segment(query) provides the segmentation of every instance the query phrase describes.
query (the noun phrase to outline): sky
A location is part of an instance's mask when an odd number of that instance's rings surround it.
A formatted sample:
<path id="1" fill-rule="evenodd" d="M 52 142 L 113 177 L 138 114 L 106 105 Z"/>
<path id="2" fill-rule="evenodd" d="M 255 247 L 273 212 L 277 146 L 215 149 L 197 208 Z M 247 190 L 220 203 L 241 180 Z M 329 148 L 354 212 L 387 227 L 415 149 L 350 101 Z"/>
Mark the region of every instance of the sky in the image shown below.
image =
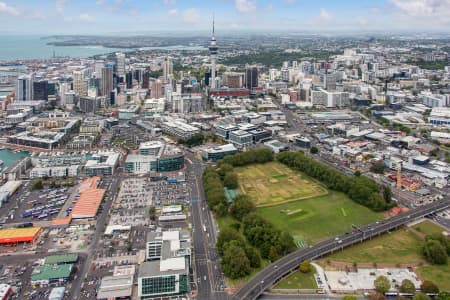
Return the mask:
<path id="1" fill-rule="evenodd" d="M 243 32 L 261 31 L 266 32 L 320 32 L 325 31 L 354 32 L 378 31 L 387 33 L 404 31 L 437 32 L 447 32 L 450 27 L 450 0 L 0 0 L 0 34 L 95 34 L 179 32 L 204 33 L 210 32 L 213 15 L 215 16 L 216 33 Z"/>

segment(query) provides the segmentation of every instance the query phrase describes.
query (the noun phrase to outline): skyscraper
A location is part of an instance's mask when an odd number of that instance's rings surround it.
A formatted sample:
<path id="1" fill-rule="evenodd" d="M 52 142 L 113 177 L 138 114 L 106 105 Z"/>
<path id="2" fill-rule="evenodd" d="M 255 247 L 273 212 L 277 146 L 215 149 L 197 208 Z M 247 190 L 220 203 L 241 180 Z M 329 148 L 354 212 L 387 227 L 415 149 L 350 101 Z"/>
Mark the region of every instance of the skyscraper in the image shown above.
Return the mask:
<path id="1" fill-rule="evenodd" d="M 43 100 L 47 101 L 48 99 L 48 81 L 46 80 L 40 80 L 38 81 L 34 81 L 33 84 L 33 100 Z"/>
<path id="2" fill-rule="evenodd" d="M 170 57 L 166 57 L 164 60 L 163 65 L 163 75 L 165 82 L 168 82 L 171 77 L 172 79 L 173 71 L 173 65 L 172 60 Z"/>
<path id="3" fill-rule="evenodd" d="M 102 68 L 101 87 L 101 96 L 105 96 L 108 99 L 110 99 L 110 93 L 113 89 L 113 69 L 110 67 L 104 67 Z"/>
<path id="4" fill-rule="evenodd" d="M 81 71 L 74 71 L 73 74 L 73 89 L 77 96 L 85 96 L 87 95 L 87 91 L 85 88 L 86 84 L 85 86 L 84 78 L 85 80 L 84 73 Z"/>
<path id="5" fill-rule="evenodd" d="M 119 77 L 124 77 L 125 75 L 125 54 L 123 53 L 116 53 L 116 59 L 117 73 Z"/>
<path id="6" fill-rule="evenodd" d="M 209 48 L 211 64 L 211 72 L 210 87 L 212 88 L 216 88 L 216 56 L 218 51 L 218 47 L 216 43 L 215 33 L 214 18 L 213 19 L 213 27 L 211 40 Z"/>
<path id="7" fill-rule="evenodd" d="M 246 88 L 250 90 L 253 88 L 258 86 L 258 71 L 257 67 L 247 67 L 246 69 L 245 84 Z"/>
<path id="8" fill-rule="evenodd" d="M 33 77 L 30 75 L 25 75 L 20 77 L 19 77 L 17 81 L 15 95 L 15 99 L 21 101 L 33 100 Z"/>

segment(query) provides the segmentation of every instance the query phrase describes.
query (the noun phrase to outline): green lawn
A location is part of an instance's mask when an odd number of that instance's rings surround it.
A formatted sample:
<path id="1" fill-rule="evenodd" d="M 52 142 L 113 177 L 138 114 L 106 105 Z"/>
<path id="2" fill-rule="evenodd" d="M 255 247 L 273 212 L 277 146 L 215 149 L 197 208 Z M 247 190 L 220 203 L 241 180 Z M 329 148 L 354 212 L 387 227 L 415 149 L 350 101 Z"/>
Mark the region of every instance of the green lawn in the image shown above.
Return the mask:
<path id="1" fill-rule="evenodd" d="M 310 178 L 304 174 L 297 172 L 282 164 L 277 162 L 271 162 L 263 164 L 255 164 L 243 167 L 236 168 L 239 181 L 239 190 L 240 194 L 246 194 L 251 197 L 256 206 L 266 206 L 275 205 L 283 203 L 325 195 L 327 194 L 327 189 L 320 183 Z"/>
<path id="2" fill-rule="evenodd" d="M 309 244 L 311 244 L 329 237 L 351 230 L 351 224 L 360 225 L 368 224 L 377 220 L 383 219 L 383 214 L 372 212 L 371 210 L 352 201 L 344 194 L 332 191 L 329 191 L 328 195 L 266 207 L 260 207 L 256 209 L 262 216 L 269 220 L 278 228 L 288 231 L 293 236 L 296 241 L 305 241 Z"/>
<path id="3" fill-rule="evenodd" d="M 446 230 L 441 227 L 442 226 L 437 225 L 431 221 L 430 220 L 426 220 L 422 222 L 413 226 L 413 228 L 422 233 L 426 235 L 438 233 L 441 234 L 443 234 L 441 233 Z"/>
<path id="4" fill-rule="evenodd" d="M 278 283 L 274 286 L 274 289 L 317 289 L 317 284 L 315 280 L 314 275 L 316 271 L 314 267 L 312 271 L 306 274 L 303 273 L 298 270 L 294 272 L 288 276 L 283 279 Z"/>
<path id="5" fill-rule="evenodd" d="M 434 282 L 441 290 L 448 291 L 450 292 L 450 265 L 443 265 L 441 266 L 437 265 L 433 265 L 431 266 L 426 266 L 417 268 L 417 273 L 425 279 Z"/>
<path id="6" fill-rule="evenodd" d="M 373 239 L 360 244 L 355 245 L 337 253 L 327 256 L 327 259 L 334 261 L 366 263 L 409 263 L 426 262 L 421 255 L 421 240 L 417 235 L 405 228 L 403 228 L 394 232 L 382 235 Z"/>

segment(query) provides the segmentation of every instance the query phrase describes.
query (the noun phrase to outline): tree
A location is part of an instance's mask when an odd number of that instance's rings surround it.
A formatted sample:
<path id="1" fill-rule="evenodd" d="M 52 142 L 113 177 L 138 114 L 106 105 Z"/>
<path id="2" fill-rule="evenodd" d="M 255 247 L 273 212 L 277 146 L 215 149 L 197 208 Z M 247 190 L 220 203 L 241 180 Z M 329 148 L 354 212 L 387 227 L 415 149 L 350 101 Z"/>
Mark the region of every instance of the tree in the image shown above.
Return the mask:
<path id="1" fill-rule="evenodd" d="M 238 241 L 240 245 L 244 246 L 245 242 L 243 236 L 237 231 L 235 229 L 229 228 L 226 227 L 221 230 L 218 235 L 217 240 L 216 246 L 219 254 L 222 256 L 226 247 L 225 245 L 230 242 L 234 240 Z"/>
<path id="2" fill-rule="evenodd" d="M 259 252 L 253 247 L 247 244 L 244 249 L 247 257 L 249 259 L 250 265 L 253 268 L 259 268 L 261 264 L 261 258 Z"/>
<path id="3" fill-rule="evenodd" d="M 347 295 L 343 297 L 342 300 L 357 300 L 357 297 L 355 296 L 349 295 Z"/>
<path id="4" fill-rule="evenodd" d="M 234 169 L 232 165 L 226 163 L 222 163 L 219 165 L 218 174 L 222 177 L 220 178 L 224 178 L 227 173 L 232 172 L 233 172 Z"/>
<path id="5" fill-rule="evenodd" d="M 270 246 L 268 257 L 271 262 L 273 262 L 279 259 L 280 257 L 280 255 L 277 249 L 277 247 L 273 246 L 271 248 Z"/>
<path id="6" fill-rule="evenodd" d="M 430 297 L 423 293 L 418 293 L 414 295 L 412 299 L 415 300 L 430 300 Z"/>
<path id="7" fill-rule="evenodd" d="M 312 266 L 310 262 L 308 261 L 303 261 L 300 265 L 299 270 L 303 273 L 307 273 L 311 272 L 312 268 Z"/>
<path id="8" fill-rule="evenodd" d="M 357 177 L 361 176 L 361 172 L 358 170 L 354 172 L 354 176 L 358 176 Z"/>
<path id="9" fill-rule="evenodd" d="M 38 179 L 34 181 L 31 187 L 34 190 L 42 190 L 43 188 L 43 183 L 41 179 Z"/>
<path id="10" fill-rule="evenodd" d="M 399 291 L 403 293 L 414 294 L 416 290 L 415 286 L 414 286 L 413 282 L 407 279 L 404 279 L 401 284 L 399 288 Z"/>
<path id="11" fill-rule="evenodd" d="M 383 294 L 384 294 L 389 290 L 391 286 L 389 281 L 387 277 L 380 275 L 382 276 L 377 277 L 374 282 L 375 290 L 380 293 Z"/>
<path id="12" fill-rule="evenodd" d="M 312 154 L 316 154 L 320 151 L 319 150 L 316 146 L 312 146 L 310 149 L 310 153 Z"/>
<path id="13" fill-rule="evenodd" d="M 221 263 L 223 271 L 226 275 L 232 279 L 236 279 L 241 278 L 249 274 L 251 270 L 250 266 L 250 262 L 245 253 L 242 247 L 237 244 L 235 240 L 229 243 L 225 248 Z"/>
<path id="14" fill-rule="evenodd" d="M 437 240 L 430 239 L 425 242 L 425 243 L 422 249 L 424 257 L 431 263 L 434 264 L 447 264 L 448 256 L 447 257 L 447 252 L 443 245 Z"/>
<path id="15" fill-rule="evenodd" d="M 149 209 L 149 218 L 153 221 L 155 221 L 156 217 L 156 208 L 153 206 L 152 205 Z"/>
<path id="16" fill-rule="evenodd" d="M 389 186 L 384 186 L 383 191 L 383 197 L 386 203 L 390 203 L 392 200 L 392 192 Z"/>
<path id="17" fill-rule="evenodd" d="M 383 162 L 375 162 L 371 165 L 370 170 L 373 173 L 379 174 L 383 174 L 384 172 L 385 167 Z"/>
<path id="18" fill-rule="evenodd" d="M 236 189 L 238 186 L 238 178 L 236 173 L 234 172 L 229 172 L 225 174 L 223 184 L 224 182 L 224 186 L 230 189 Z"/>
<path id="19" fill-rule="evenodd" d="M 420 290 L 425 293 L 430 293 L 435 294 L 439 293 L 439 288 L 431 281 L 426 280 L 424 281 L 423 281 L 420 287 Z"/>
<path id="20" fill-rule="evenodd" d="M 440 292 L 435 298 L 435 300 L 450 300 L 450 293 L 448 292 Z"/>
<path id="21" fill-rule="evenodd" d="M 242 220 L 243 217 L 256 209 L 253 203 L 250 198 L 246 195 L 238 195 L 234 200 L 230 207 L 230 214 L 238 220 Z"/>

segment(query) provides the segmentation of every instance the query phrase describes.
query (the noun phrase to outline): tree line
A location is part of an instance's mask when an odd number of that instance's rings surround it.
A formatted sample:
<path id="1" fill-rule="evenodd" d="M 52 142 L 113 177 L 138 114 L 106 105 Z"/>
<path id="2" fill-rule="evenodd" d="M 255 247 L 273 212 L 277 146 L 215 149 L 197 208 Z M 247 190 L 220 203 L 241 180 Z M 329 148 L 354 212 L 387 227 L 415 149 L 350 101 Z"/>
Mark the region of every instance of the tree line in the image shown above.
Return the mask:
<path id="1" fill-rule="evenodd" d="M 238 177 L 233 166 L 242 166 L 257 163 L 265 163 L 273 160 L 272 152 L 268 149 L 256 149 L 247 152 L 225 157 L 223 160 L 219 161 L 216 168 L 210 167 L 206 168 L 203 174 L 203 185 L 208 205 L 219 218 L 229 215 L 236 221 L 228 227 L 221 230 L 218 236 L 217 245 L 218 252 L 221 257 L 221 264 L 223 272 L 230 278 L 235 279 L 247 276 L 252 269 L 260 267 L 262 258 L 273 261 L 296 249 L 292 236 L 288 233 L 277 229 L 274 225 L 263 218 L 256 212 L 256 208 L 251 199 L 246 195 L 238 195 L 230 205 L 225 196 L 224 187 L 235 190 L 238 186 Z"/>
<path id="2" fill-rule="evenodd" d="M 342 192 L 348 195 L 350 199 L 375 211 L 385 211 L 393 206 L 391 199 L 392 194 L 390 188 L 386 186 L 381 187 L 381 194 L 380 187 L 374 180 L 364 176 L 348 176 L 330 167 L 307 156 L 302 152 L 298 152 L 282 152 L 277 155 L 277 160 L 291 168 L 302 172 L 313 178 L 317 179 L 326 185 L 330 189 Z"/>

